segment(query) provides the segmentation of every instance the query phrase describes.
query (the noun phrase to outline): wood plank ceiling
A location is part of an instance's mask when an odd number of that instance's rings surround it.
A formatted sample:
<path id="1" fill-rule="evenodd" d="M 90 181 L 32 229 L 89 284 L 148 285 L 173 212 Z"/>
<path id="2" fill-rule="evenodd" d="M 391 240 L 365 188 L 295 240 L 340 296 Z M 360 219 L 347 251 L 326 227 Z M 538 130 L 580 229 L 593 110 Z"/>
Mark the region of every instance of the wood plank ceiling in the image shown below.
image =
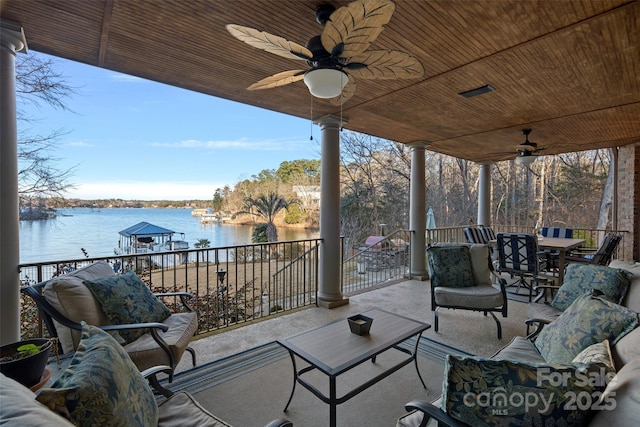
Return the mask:
<path id="1" fill-rule="evenodd" d="M 531 138 L 548 154 L 640 143 L 640 2 L 621 0 L 469 0 L 465 1 L 397 0 L 395 14 L 370 49 L 396 49 L 415 55 L 425 68 L 425 77 L 409 80 L 358 80 L 355 95 L 341 107 L 348 129 L 404 143 L 423 141 L 431 143 L 431 150 L 475 161 L 507 160 L 517 155 L 515 146 L 523 141 L 522 128 L 533 128 Z M 315 8 L 326 0 L 174 0 L 156 1 L 134 0 L 1 0 L 0 17 L 22 23 L 30 49 L 60 57 L 304 118 L 310 118 L 311 95 L 302 81 L 272 89 L 247 92 L 246 87 L 267 76 L 290 69 L 306 68 L 304 62 L 289 60 L 246 45 L 231 36 L 224 27 L 228 22 L 255 28 L 303 44 L 323 29 L 315 20 Z M 328 114 L 341 115 L 340 107 L 320 99 L 313 99 L 313 118 Z M 466 100 L 457 93 L 488 84 L 496 91 Z M 349 2 L 335 0 L 327 2 L 339 7 Z"/>

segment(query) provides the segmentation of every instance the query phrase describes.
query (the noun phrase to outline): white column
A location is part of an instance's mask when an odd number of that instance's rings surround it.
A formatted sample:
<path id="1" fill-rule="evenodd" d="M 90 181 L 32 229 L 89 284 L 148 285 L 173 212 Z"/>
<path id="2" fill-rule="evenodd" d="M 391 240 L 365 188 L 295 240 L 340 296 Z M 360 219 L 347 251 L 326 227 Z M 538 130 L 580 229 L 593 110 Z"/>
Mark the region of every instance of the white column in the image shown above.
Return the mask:
<path id="1" fill-rule="evenodd" d="M 22 28 L 17 24 L 3 20 L 0 23 L 0 179 L 0 309 L 1 316 L 0 325 L 0 345 L 18 341 L 20 337 L 19 276 L 18 268 L 19 262 L 19 213 L 18 190 L 17 141 L 16 106 L 15 59 L 16 52 L 26 52 L 27 46 Z"/>
<path id="2" fill-rule="evenodd" d="M 422 280 L 427 280 L 428 276 L 426 265 L 426 243 L 425 239 L 426 225 L 426 194 L 425 171 L 425 148 L 430 144 L 423 142 L 416 142 L 409 144 L 411 152 L 410 196 L 410 219 L 409 228 L 412 233 L 411 244 L 411 267 L 409 277 L 413 279 Z"/>
<path id="3" fill-rule="evenodd" d="M 492 226 L 491 217 L 491 168 L 492 162 L 483 162 L 479 164 L 478 200 L 478 204 L 477 225 Z"/>
<path id="4" fill-rule="evenodd" d="M 328 115 L 315 120 L 322 130 L 321 164 L 320 237 L 323 241 L 320 248 L 319 257 L 319 278 L 318 305 L 328 308 L 334 308 L 348 303 L 348 299 L 344 299 L 340 288 L 341 254 L 340 225 L 340 128 L 345 121 L 339 117 Z"/>

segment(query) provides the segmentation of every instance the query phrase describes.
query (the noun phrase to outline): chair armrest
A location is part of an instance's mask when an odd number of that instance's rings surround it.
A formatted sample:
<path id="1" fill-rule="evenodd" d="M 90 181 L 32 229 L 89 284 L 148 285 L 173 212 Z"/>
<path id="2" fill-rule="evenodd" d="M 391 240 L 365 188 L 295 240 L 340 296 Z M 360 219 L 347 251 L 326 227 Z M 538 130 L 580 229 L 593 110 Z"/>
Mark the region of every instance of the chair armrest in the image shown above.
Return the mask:
<path id="1" fill-rule="evenodd" d="M 547 319 L 531 318 L 524 321 L 528 328 L 529 327 L 531 326 L 535 326 L 535 330 L 531 333 L 526 336 L 526 338 L 530 340 L 534 340 L 541 331 L 545 325 L 550 323 L 551 322 Z"/>
<path id="2" fill-rule="evenodd" d="M 167 293 L 156 293 L 153 295 L 160 298 L 167 297 L 179 297 L 183 306 L 188 310 L 186 311 L 192 312 L 194 311 L 192 307 L 189 305 L 189 300 L 194 297 L 189 293 L 185 292 L 169 292 Z"/>
<path id="3" fill-rule="evenodd" d="M 534 298 L 532 302 L 539 303 L 540 301 L 544 296 L 547 289 L 553 290 L 557 290 L 561 287 L 557 285 L 536 285 L 538 286 L 534 286 L 533 290 L 538 293 L 537 294 L 535 298 Z"/>
<path id="4" fill-rule="evenodd" d="M 128 324 L 112 325 L 103 325 L 98 327 L 105 331 L 116 331 L 120 330 L 141 329 L 159 329 L 163 332 L 165 332 L 170 328 L 163 323 L 151 322 L 149 323 Z"/>
<path id="5" fill-rule="evenodd" d="M 159 365 L 146 369 L 141 372 L 142 377 L 148 380 L 153 391 L 163 395 L 168 398 L 172 396 L 174 393 L 166 388 L 161 386 L 157 378 L 157 374 L 162 373 L 169 375 L 172 375 L 173 371 L 171 367 L 166 365 Z"/>
<path id="6" fill-rule="evenodd" d="M 405 407 L 406 411 L 419 410 L 425 414 L 425 418 L 420 425 L 420 427 L 426 426 L 429 418 L 435 418 L 438 422 L 438 426 L 464 427 L 468 427 L 467 424 L 462 423 L 454 419 L 437 407 L 430 403 L 422 400 L 415 400 L 406 404 Z"/>

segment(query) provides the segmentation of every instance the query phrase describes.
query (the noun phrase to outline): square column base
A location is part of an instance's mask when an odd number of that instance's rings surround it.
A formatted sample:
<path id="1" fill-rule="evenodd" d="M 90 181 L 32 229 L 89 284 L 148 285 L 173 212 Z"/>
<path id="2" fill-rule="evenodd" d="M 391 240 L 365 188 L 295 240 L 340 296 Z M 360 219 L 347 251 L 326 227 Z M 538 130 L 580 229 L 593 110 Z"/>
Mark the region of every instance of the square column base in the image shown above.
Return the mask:
<path id="1" fill-rule="evenodd" d="M 430 278 L 427 272 L 423 274 L 406 274 L 405 273 L 404 278 L 411 280 L 426 281 L 428 281 Z"/>
<path id="2" fill-rule="evenodd" d="M 329 301 L 318 299 L 317 303 L 319 307 L 330 309 L 336 308 L 341 306 L 348 305 L 349 303 L 349 298 L 344 298 L 340 300 L 330 301 Z"/>

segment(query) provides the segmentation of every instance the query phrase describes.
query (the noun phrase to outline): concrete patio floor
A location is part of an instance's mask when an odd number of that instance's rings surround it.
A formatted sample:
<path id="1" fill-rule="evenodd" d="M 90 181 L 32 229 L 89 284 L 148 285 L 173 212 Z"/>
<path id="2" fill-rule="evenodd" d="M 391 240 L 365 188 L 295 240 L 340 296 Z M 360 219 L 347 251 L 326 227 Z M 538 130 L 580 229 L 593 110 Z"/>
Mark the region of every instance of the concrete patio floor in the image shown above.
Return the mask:
<path id="1" fill-rule="evenodd" d="M 333 309 L 312 307 L 222 332 L 207 337 L 194 340 L 191 345 L 196 351 L 198 365 L 217 360 L 335 320 L 376 308 L 382 309 L 432 324 L 433 316 L 430 306 L 430 285 L 429 281 L 406 280 L 349 297 L 349 304 Z M 507 318 L 499 317 L 503 328 L 503 340 L 498 340 L 496 334 L 496 325 L 492 318 L 481 313 L 462 310 L 441 310 L 439 315 L 440 319 L 440 330 L 437 334 L 432 328 L 425 332 L 424 336 L 474 354 L 488 357 L 505 345 L 516 335 L 524 335 L 526 331 L 524 323 L 526 308 L 526 303 L 508 301 L 509 314 Z M 181 372 L 192 368 L 189 355 L 185 354 L 176 371 Z"/>

